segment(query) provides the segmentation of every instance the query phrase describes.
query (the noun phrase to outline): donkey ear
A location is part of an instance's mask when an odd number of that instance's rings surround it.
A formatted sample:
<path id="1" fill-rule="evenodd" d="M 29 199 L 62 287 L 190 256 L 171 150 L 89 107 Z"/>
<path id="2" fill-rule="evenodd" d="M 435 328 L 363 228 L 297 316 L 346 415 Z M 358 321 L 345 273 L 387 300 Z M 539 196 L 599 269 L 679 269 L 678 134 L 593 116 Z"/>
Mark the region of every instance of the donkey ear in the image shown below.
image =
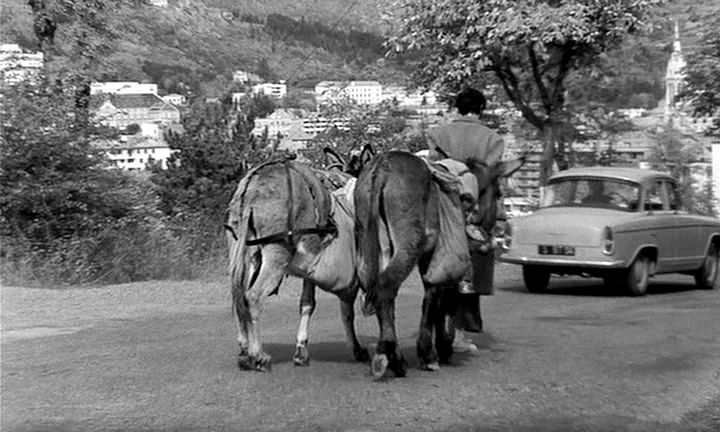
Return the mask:
<path id="1" fill-rule="evenodd" d="M 366 144 L 363 148 L 360 155 L 360 160 L 363 166 L 367 163 L 375 156 L 375 152 L 371 144 Z"/>
<path id="2" fill-rule="evenodd" d="M 524 164 L 526 162 L 526 158 L 521 158 L 510 160 L 502 161 L 498 163 L 498 170 L 501 177 L 506 177 L 510 176 L 520 169 Z"/>
<path id="3" fill-rule="evenodd" d="M 341 169 L 345 166 L 345 161 L 333 148 L 329 147 L 323 147 L 323 151 L 327 166 L 334 166 L 339 165 Z"/>

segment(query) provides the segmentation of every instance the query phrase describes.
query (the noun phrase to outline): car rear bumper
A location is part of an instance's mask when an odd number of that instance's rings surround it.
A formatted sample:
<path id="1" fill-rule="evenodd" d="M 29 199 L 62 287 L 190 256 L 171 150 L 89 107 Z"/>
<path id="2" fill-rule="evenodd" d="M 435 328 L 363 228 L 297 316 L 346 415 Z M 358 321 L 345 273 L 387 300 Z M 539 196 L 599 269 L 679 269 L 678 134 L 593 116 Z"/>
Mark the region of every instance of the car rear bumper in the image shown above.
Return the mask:
<path id="1" fill-rule="evenodd" d="M 573 268 L 618 269 L 625 268 L 625 263 L 621 260 L 585 260 L 581 261 L 574 259 L 559 257 L 538 257 L 504 254 L 497 259 L 501 262 L 514 264 L 527 265 L 552 266 L 558 267 Z"/>

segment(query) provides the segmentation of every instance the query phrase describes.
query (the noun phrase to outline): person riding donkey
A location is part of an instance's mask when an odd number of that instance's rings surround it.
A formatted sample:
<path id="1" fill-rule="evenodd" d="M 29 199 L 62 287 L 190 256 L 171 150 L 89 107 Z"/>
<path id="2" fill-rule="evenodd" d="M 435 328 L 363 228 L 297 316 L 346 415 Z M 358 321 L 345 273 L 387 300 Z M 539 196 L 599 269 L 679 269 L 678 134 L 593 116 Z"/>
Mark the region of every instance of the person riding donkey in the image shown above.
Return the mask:
<path id="1" fill-rule="evenodd" d="M 444 125 L 429 130 L 429 159 L 436 160 L 448 158 L 470 166 L 479 163 L 492 166 L 500 161 L 504 151 L 504 143 L 501 137 L 482 123 L 480 119 L 486 106 L 486 99 L 481 92 L 473 88 L 463 89 L 456 97 L 455 105 L 460 117 Z M 454 352 L 478 352 L 477 347 L 464 332 L 478 333 L 482 331 L 483 325 L 480 310 L 480 295 L 493 295 L 494 253 L 486 247 L 478 247 L 481 235 L 476 228 L 479 223 L 475 218 L 471 209 L 473 204 L 466 201 L 466 229 L 469 239 L 472 266 L 458 286 L 457 307 L 454 317 L 455 336 L 453 346 Z M 499 203 L 497 212 L 499 221 L 504 218 L 504 209 L 498 196 Z"/>

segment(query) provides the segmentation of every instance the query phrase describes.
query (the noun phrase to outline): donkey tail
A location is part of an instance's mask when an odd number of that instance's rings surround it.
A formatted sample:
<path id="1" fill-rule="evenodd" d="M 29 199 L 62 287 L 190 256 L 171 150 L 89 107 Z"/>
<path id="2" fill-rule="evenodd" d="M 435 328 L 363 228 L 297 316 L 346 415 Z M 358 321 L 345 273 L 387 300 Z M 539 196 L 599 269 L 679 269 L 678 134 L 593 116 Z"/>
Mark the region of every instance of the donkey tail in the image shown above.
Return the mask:
<path id="1" fill-rule="evenodd" d="M 377 299 L 381 249 L 379 234 L 379 224 L 382 190 L 385 186 L 386 178 L 380 163 L 375 163 L 370 172 L 370 184 L 369 199 L 366 210 L 361 212 L 355 209 L 359 217 L 356 232 L 358 236 L 358 256 L 365 270 L 360 272 L 360 282 L 365 291 L 365 303 L 363 307 L 363 314 L 368 315 L 373 314 L 375 301 Z"/>
<path id="2" fill-rule="evenodd" d="M 250 318 L 247 315 L 248 311 L 245 293 L 250 282 L 248 275 L 250 264 L 250 260 L 248 248 L 246 244 L 248 233 L 252 228 L 252 208 L 246 207 L 241 209 L 236 223 L 231 222 L 230 226 L 236 230 L 237 236 L 228 234 L 229 250 L 230 255 L 229 266 L 233 310 L 237 318 L 242 321 Z"/>

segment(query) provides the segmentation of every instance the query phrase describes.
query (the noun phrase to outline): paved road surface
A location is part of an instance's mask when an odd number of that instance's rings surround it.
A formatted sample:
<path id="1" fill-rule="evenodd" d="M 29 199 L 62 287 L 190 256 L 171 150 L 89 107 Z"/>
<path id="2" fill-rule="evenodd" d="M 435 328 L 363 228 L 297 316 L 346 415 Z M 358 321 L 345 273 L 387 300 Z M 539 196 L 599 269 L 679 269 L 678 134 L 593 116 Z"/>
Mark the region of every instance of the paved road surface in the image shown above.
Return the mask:
<path id="1" fill-rule="evenodd" d="M 599 281 L 572 279 L 553 281 L 554 292 L 540 296 L 524 292 L 516 267 L 501 264 L 498 269 L 496 295 L 483 300 L 487 331 L 475 339 L 482 351 L 477 357 L 457 356 L 455 364 L 432 374 L 411 368 L 406 378 L 373 383 L 367 365 L 353 362 L 344 341 L 336 299 L 322 292 L 311 330 L 311 366 L 295 368 L 290 361 L 293 350 L 299 284 L 289 281 L 269 303 L 263 318 L 265 346 L 275 359 L 271 374 L 238 371 L 235 366 L 234 330 L 226 286 L 220 282 L 153 282 L 98 288 L 51 290 L 2 287 L 2 298 L 2 431 L 205 431 L 287 430 L 292 431 L 606 431 L 720 431 L 720 291 L 694 291 L 690 277 L 662 277 L 654 281 L 646 298 L 628 298 L 606 293 Z M 397 312 L 400 343 L 411 366 L 418 365 L 413 346 L 422 292 L 415 276 L 402 287 Z M 374 342 L 377 329 L 374 319 L 359 318 L 359 333 L 363 342 Z"/>

